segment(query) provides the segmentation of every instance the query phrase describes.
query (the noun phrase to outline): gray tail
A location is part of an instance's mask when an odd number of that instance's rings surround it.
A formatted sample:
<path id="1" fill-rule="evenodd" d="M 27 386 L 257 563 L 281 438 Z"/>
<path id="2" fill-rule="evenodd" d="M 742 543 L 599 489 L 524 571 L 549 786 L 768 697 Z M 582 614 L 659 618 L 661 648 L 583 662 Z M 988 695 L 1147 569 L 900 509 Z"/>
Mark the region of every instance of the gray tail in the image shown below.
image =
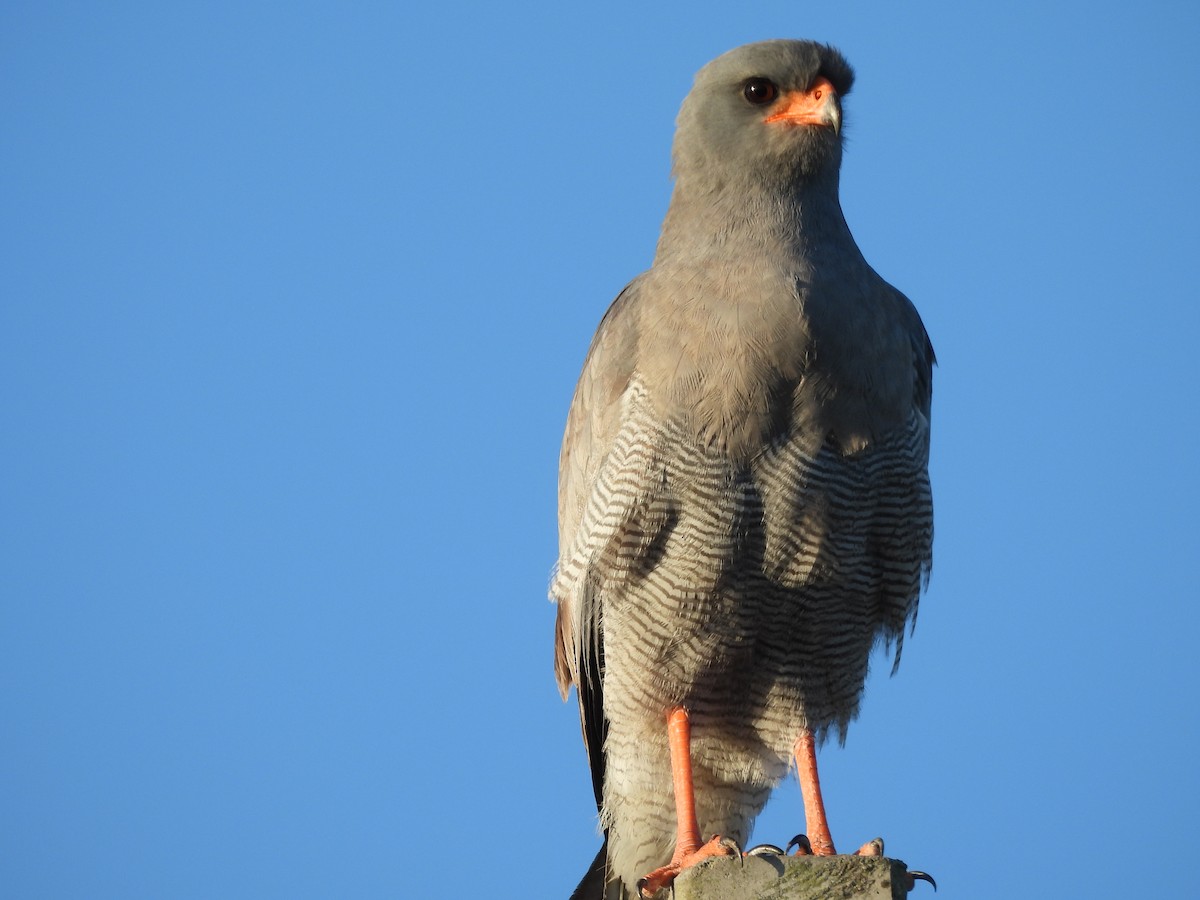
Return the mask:
<path id="1" fill-rule="evenodd" d="M 608 878 L 607 853 L 607 838 L 570 898 L 570 900 L 625 900 L 629 895 L 624 890 L 619 880 L 609 883 Z"/>

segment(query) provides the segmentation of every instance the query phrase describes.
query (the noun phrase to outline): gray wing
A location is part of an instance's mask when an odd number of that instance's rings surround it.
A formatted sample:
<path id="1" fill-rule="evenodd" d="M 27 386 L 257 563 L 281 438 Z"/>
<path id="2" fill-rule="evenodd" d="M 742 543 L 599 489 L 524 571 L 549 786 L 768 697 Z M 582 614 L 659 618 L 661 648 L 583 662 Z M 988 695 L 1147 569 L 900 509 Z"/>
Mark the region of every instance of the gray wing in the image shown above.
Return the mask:
<path id="1" fill-rule="evenodd" d="M 603 748 L 607 726 L 604 718 L 602 682 L 603 654 L 598 593 L 589 589 L 571 590 L 564 587 L 562 575 L 572 548 L 578 544 L 580 526 L 592 487 L 619 428 L 622 399 L 630 384 L 637 349 L 636 306 L 640 278 L 627 286 L 608 309 L 593 337 L 568 415 L 560 457 L 559 480 L 559 559 L 551 592 L 558 605 L 555 632 L 555 675 L 564 700 L 572 684 L 577 689 L 584 743 L 588 754 L 597 808 L 601 807 L 604 769 Z"/>
<path id="2" fill-rule="evenodd" d="M 932 370 L 937 361 L 931 341 L 916 308 L 901 291 L 891 288 L 901 309 L 901 317 L 909 334 L 913 352 L 914 382 L 914 406 L 923 416 L 928 424 L 931 416 L 932 386 Z"/>

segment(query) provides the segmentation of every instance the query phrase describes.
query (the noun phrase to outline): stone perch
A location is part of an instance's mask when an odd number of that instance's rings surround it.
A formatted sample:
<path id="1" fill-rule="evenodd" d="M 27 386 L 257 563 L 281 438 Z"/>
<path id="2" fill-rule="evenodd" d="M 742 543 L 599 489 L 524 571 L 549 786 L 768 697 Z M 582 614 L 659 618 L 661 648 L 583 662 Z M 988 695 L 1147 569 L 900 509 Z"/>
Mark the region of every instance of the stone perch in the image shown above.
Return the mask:
<path id="1" fill-rule="evenodd" d="M 904 862 L 883 857 L 835 856 L 748 856 L 740 860 L 729 857 L 716 857 L 680 874 L 674 884 L 674 900 L 902 900 L 909 897 L 907 867 Z"/>

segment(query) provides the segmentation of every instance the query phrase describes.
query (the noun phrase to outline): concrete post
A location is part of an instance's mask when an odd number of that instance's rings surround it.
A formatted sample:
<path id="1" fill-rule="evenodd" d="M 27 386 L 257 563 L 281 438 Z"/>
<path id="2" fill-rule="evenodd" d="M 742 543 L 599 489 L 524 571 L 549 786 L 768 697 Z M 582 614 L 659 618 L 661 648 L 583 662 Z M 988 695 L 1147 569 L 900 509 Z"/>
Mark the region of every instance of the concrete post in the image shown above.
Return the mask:
<path id="1" fill-rule="evenodd" d="M 732 857 L 716 857 L 682 873 L 674 882 L 675 900 L 903 900 L 908 897 L 907 867 L 903 862 L 882 857 L 836 856 L 830 857 L 799 856 L 749 856 L 740 860 Z"/>

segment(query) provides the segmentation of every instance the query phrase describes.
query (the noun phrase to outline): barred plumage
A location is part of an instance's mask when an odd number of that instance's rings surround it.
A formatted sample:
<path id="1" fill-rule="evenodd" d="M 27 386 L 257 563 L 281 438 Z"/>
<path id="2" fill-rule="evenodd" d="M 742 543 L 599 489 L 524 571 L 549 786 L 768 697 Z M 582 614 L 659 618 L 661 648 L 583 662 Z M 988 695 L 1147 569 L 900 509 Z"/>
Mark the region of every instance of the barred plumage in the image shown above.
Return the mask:
<path id="1" fill-rule="evenodd" d="M 733 149 L 692 171 L 686 163 L 711 141 L 713 94 L 758 74 L 806 91 L 817 77 L 840 77 L 839 96 L 849 90 L 850 70 L 834 50 L 801 42 L 772 42 L 734 51 L 703 69 L 680 115 L 676 149 L 676 189 L 653 268 L 626 287 L 597 330 L 568 418 L 560 471 L 560 556 L 550 592 L 560 605 L 555 663 L 561 689 L 576 685 L 606 843 L 608 871 L 630 890 L 636 879 L 671 856 L 676 820 L 664 723 L 670 709 L 685 708 L 693 724 L 692 760 L 700 828 L 743 841 L 772 787 L 785 775 L 796 738 L 805 729 L 821 739 L 831 730 L 842 737 L 858 710 L 872 647 L 880 641 L 895 647 L 896 662 L 931 562 L 932 508 L 928 476 L 930 345 L 911 303 L 876 275 L 858 253 L 836 203 L 840 143 L 817 133 L 765 153 L 783 160 L 775 170 L 756 169 Z M 731 127 L 755 127 L 762 117 L 742 120 L 734 96 Z M 804 163 L 784 165 L 799 146 Z M 597 888 L 586 879 L 578 897 Z"/>

